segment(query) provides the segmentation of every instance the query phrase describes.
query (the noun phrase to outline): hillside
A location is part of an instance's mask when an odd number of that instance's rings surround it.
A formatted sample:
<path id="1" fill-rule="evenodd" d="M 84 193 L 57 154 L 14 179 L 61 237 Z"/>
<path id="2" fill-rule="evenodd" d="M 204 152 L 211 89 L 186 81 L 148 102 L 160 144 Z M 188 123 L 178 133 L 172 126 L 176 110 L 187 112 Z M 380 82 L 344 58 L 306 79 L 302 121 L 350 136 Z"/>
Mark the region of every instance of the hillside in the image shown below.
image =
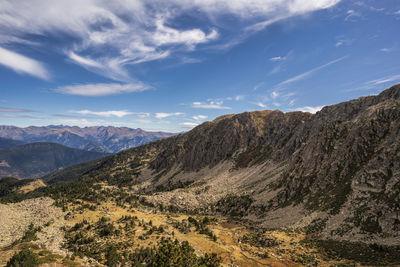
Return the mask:
<path id="1" fill-rule="evenodd" d="M 93 152 L 70 148 L 65 146 L 53 143 L 32 143 L 13 147 L 0 149 L 0 177 L 11 176 L 21 178 L 30 178 L 39 177 L 56 170 L 81 162 L 87 161 L 106 156 L 107 154 L 103 153 Z"/>
<path id="2" fill-rule="evenodd" d="M 105 127 L 101 126 L 95 127 L 86 127 L 82 128 L 74 126 L 75 127 L 65 126 L 56 126 L 52 125 L 50 126 L 39 127 L 33 126 L 22 128 L 11 126 L 0 126 L 0 138 L 7 138 L 22 141 L 26 143 L 41 142 L 49 142 L 61 144 L 69 147 L 98 152 L 116 153 L 122 150 L 142 145 L 149 142 L 174 135 L 172 133 L 160 132 L 150 132 L 139 129 L 133 129 L 125 127 Z"/>
<path id="3" fill-rule="evenodd" d="M 11 139 L 4 138 L 0 138 L 0 148 L 7 148 L 16 146 L 25 144 L 25 142 Z"/>
<path id="4" fill-rule="evenodd" d="M 190 132 L 147 144 L 118 154 L 108 158 L 68 168 L 45 177 L 50 183 L 67 179 L 102 180 L 112 184 L 133 185 L 132 192 L 143 194 L 146 201 L 156 205 L 170 206 L 177 210 L 234 216 L 248 219 L 265 227 L 307 227 L 322 239 L 344 240 L 393 245 L 399 245 L 400 179 L 400 135 L 400 85 L 396 85 L 376 96 L 369 96 L 327 107 L 314 114 L 298 112 L 260 111 L 224 116 L 198 126 Z"/>

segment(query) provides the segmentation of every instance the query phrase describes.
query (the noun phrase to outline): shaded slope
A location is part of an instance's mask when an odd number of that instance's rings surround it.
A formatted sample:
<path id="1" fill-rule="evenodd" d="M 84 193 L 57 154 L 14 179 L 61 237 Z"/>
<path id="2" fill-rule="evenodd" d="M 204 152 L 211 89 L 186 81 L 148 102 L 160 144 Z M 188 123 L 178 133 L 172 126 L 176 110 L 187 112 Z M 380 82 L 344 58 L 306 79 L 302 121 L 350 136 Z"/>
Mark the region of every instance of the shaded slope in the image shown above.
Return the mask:
<path id="1" fill-rule="evenodd" d="M 25 142 L 17 140 L 10 139 L 6 138 L 1 138 L 0 136 L 0 148 L 7 148 L 21 145 L 25 144 Z"/>
<path id="2" fill-rule="evenodd" d="M 73 149 L 68 147 L 53 143 L 33 143 L 20 146 L 0 149 L 0 177 L 8 176 L 12 176 L 20 178 L 29 178 L 38 177 L 55 170 L 66 167 L 73 164 L 105 156 L 107 154 L 87 151 L 77 149 Z"/>

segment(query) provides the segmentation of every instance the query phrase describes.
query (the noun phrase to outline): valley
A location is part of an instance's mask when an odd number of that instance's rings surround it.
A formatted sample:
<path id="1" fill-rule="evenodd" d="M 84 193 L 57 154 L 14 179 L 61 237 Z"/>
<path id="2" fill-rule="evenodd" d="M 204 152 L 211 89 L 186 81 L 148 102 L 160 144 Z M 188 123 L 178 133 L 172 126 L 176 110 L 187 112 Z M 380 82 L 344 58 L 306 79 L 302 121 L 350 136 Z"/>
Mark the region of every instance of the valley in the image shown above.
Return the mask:
<path id="1" fill-rule="evenodd" d="M 48 217 L 48 222 L 30 219 L 42 228 L 37 233 L 38 240 L 24 240 L 25 237 L 20 237 L 1 243 L 2 247 L 0 251 L 1 264 L 5 264 L 14 253 L 30 246 L 33 251 L 39 255 L 39 261 L 43 263 L 52 262 L 57 266 L 97 266 L 107 262 L 107 251 L 111 246 L 116 248 L 116 258 L 126 264 L 132 263 L 132 258 L 141 256 L 144 262 L 149 255 L 145 250 L 156 247 L 164 240 L 178 240 L 181 244 L 186 241 L 193 247 L 195 254 L 200 256 L 216 254 L 214 260 L 203 266 L 215 266 L 218 262 L 224 266 L 315 266 L 356 266 L 360 255 L 353 255 L 355 259 L 336 259 L 325 252 L 323 247 L 314 244 L 307 234 L 307 229 L 295 229 L 289 228 L 277 230 L 261 229 L 249 223 L 222 216 L 210 216 L 192 215 L 158 210 L 140 203 L 137 196 L 133 197 L 120 192 L 118 188 L 101 184 L 102 189 L 99 198 L 109 195 L 115 195 L 115 199 L 111 198 L 104 202 L 96 203 L 75 199 L 63 204 L 64 213 L 61 219 L 57 213 Z M 33 212 L 42 210 L 36 203 L 50 208 L 51 199 L 24 200 Z M 65 243 L 48 242 L 58 238 L 60 227 L 65 230 Z M 27 230 L 30 222 L 26 221 L 23 228 Z M 61 208 L 56 208 L 54 212 L 62 213 Z M 118 199 L 122 195 L 126 195 L 125 199 Z"/>
<path id="2" fill-rule="evenodd" d="M 369 96 L 327 107 L 315 114 L 299 112 L 258 111 L 220 117 L 211 122 L 206 122 L 186 133 L 159 140 L 109 156 L 70 166 L 43 176 L 41 180 L 7 178 L 0 180 L 0 218 L 4 218 L 3 229 L 2 252 L 3 264 L 26 257 L 38 264 L 54 263 L 58 266 L 261 266 L 355 266 L 400 265 L 399 213 L 400 179 L 399 173 L 400 85 L 396 85 L 375 96 Z M 50 219 L 38 219 L 49 210 L 58 215 Z"/>

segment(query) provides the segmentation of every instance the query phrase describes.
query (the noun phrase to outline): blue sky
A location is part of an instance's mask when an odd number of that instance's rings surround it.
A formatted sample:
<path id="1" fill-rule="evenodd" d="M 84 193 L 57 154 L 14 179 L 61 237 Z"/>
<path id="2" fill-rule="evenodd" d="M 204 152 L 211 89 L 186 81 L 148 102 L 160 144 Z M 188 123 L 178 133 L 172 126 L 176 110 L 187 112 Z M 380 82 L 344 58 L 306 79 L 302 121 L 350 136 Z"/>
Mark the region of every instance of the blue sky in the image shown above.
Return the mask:
<path id="1" fill-rule="evenodd" d="M 366 95 L 376 94 L 393 84 L 400 82 L 400 2 L 396 0 L 379 1 L 301 0 L 152 0 L 112 1 L 90 0 L 3 0 L 0 5 L 0 124 L 21 126 L 58 124 L 84 126 L 103 125 L 124 126 L 149 130 L 186 131 L 203 122 L 224 114 L 267 109 L 287 111 L 299 110 L 313 112 L 324 106 Z"/>

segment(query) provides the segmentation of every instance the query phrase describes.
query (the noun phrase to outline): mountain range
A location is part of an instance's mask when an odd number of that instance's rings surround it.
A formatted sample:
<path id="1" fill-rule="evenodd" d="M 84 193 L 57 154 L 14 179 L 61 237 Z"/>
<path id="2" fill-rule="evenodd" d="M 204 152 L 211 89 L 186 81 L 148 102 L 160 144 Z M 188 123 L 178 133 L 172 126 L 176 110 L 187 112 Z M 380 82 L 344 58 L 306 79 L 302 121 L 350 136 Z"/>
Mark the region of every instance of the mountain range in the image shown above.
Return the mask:
<path id="1" fill-rule="evenodd" d="M 175 135 L 173 133 L 159 132 L 151 132 L 140 129 L 133 129 L 125 127 L 114 127 L 110 126 L 106 127 L 102 126 L 80 128 L 76 126 L 65 126 L 61 125 L 57 126 L 51 125 L 40 127 L 33 126 L 22 128 L 11 126 L 0 126 L 0 138 L 12 139 L 17 141 L 21 141 L 25 143 L 42 142 L 49 142 L 61 144 L 69 147 L 98 152 L 115 153 L 120 151 L 126 149 L 142 145 L 148 142 Z"/>
<path id="2" fill-rule="evenodd" d="M 0 178 L 10 176 L 20 178 L 31 178 L 40 177 L 48 173 L 80 162 L 87 161 L 106 156 L 106 153 L 102 153 L 71 148 L 61 145 L 53 143 L 31 143 L 22 145 L 5 148 L 0 148 Z"/>
<path id="3" fill-rule="evenodd" d="M 208 214 L 222 214 L 246 219 L 266 228 L 304 227 L 324 239 L 355 241 L 400 246 L 400 85 L 396 85 L 378 95 L 364 97 L 326 107 L 315 114 L 301 112 L 261 111 L 247 112 L 235 115 L 226 115 L 200 125 L 188 132 L 153 142 L 121 152 L 116 155 L 63 169 L 43 177 L 49 184 L 63 181 L 106 181 L 110 184 L 131 185 L 134 193 L 143 195 L 144 202 L 181 211 Z"/>

